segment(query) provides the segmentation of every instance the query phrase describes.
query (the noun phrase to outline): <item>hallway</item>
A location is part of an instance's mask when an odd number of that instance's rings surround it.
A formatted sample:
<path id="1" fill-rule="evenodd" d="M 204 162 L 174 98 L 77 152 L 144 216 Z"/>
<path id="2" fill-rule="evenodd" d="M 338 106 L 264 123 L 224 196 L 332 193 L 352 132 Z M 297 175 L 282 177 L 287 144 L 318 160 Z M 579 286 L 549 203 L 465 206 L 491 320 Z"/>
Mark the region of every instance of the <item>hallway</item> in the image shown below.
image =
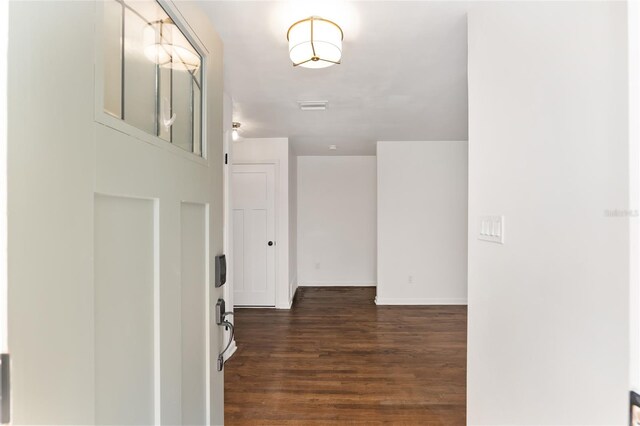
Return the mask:
<path id="1" fill-rule="evenodd" d="M 235 321 L 238 350 L 225 366 L 225 420 L 227 424 L 319 424 L 352 422 L 445 425 L 465 425 L 466 403 L 466 306 L 378 306 L 374 305 L 375 287 L 300 287 L 292 310 L 256 309 L 237 309 Z"/>

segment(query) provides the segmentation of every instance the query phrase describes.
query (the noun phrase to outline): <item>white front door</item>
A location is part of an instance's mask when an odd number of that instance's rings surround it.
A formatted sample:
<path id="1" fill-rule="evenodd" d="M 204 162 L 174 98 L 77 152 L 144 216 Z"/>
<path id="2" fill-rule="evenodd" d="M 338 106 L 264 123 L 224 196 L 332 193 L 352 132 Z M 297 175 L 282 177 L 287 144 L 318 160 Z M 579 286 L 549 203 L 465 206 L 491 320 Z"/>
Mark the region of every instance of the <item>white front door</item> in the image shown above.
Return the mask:
<path id="1" fill-rule="evenodd" d="M 94 2 L 11 2 L 9 60 L 9 349 L 11 357 L 13 424 L 221 424 L 223 420 L 223 373 L 216 370 L 216 359 L 222 345 L 222 329 L 213 322 L 211 310 L 223 289 L 214 287 L 215 258 L 222 250 L 222 44 L 200 11 L 190 4 L 162 2 L 167 12 L 197 35 L 203 75 L 158 66 L 143 54 L 147 15 L 157 4 L 153 1 L 131 2 L 138 10 L 123 9 L 122 2 L 109 0 Z M 159 117 L 164 104 L 170 114 L 177 113 L 171 131 Z M 197 112 L 201 106 L 205 112 L 202 127 Z"/>
<path id="2" fill-rule="evenodd" d="M 236 306 L 275 306 L 275 233 L 275 195 L 274 164 L 251 164 L 249 165 L 234 165 L 232 170 L 232 200 L 233 250 L 234 302 Z"/>

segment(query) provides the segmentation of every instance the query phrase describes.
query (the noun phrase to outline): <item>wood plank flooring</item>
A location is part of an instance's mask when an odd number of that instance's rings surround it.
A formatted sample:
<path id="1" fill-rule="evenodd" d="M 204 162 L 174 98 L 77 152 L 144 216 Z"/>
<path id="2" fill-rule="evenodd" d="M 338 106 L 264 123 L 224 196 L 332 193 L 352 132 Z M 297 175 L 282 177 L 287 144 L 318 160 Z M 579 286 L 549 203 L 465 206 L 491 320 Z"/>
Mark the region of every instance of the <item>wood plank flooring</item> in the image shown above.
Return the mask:
<path id="1" fill-rule="evenodd" d="M 466 306 L 389 306 L 379 307 L 374 304 L 375 288 L 339 287 L 299 288 L 292 310 L 254 309 L 237 309 L 235 319 L 238 350 L 225 366 L 225 425 L 259 424 L 264 425 L 348 424 L 465 425 L 466 408 Z"/>

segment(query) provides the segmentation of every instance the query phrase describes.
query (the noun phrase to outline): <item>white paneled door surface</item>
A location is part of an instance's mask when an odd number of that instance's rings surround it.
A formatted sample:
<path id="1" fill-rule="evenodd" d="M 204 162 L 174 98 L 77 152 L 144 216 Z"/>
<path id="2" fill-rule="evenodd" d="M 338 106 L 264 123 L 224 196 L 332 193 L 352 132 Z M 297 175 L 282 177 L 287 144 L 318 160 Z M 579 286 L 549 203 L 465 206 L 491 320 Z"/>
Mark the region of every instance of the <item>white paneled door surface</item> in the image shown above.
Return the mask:
<path id="1" fill-rule="evenodd" d="M 216 370 L 216 360 L 223 343 L 222 329 L 212 322 L 211 308 L 223 292 L 214 286 L 215 256 L 222 253 L 222 44 L 204 15 L 194 5 L 178 2 L 100 0 L 95 2 L 10 2 L 9 73 L 9 257 L 9 349 L 12 359 L 12 424 L 202 425 L 223 423 L 223 373 Z M 188 69 L 163 67 L 144 56 L 143 32 L 147 29 L 146 16 L 164 16 L 165 11 L 182 26 L 202 62 Z M 173 104 L 174 128 L 160 120 L 162 104 Z"/>
<path id="2" fill-rule="evenodd" d="M 233 250 L 234 302 L 236 306 L 275 306 L 275 243 L 275 185 L 273 164 L 233 165 L 231 182 L 232 188 L 232 198 Z"/>

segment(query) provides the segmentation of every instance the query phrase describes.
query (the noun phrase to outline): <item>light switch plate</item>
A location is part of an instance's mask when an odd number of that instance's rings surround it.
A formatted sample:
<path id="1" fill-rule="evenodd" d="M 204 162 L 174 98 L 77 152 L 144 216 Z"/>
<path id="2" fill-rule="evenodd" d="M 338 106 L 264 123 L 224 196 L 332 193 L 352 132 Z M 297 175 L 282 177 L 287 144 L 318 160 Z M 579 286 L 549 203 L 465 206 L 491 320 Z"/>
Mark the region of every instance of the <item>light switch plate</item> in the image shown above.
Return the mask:
<path id="1" fill-rule="evenodd" d="M 484 241 L 492 242 L 500 244 L 504 244 L 504 216 L 481 216 L 479 226 L 479 234 L 478 239 Z"/>

